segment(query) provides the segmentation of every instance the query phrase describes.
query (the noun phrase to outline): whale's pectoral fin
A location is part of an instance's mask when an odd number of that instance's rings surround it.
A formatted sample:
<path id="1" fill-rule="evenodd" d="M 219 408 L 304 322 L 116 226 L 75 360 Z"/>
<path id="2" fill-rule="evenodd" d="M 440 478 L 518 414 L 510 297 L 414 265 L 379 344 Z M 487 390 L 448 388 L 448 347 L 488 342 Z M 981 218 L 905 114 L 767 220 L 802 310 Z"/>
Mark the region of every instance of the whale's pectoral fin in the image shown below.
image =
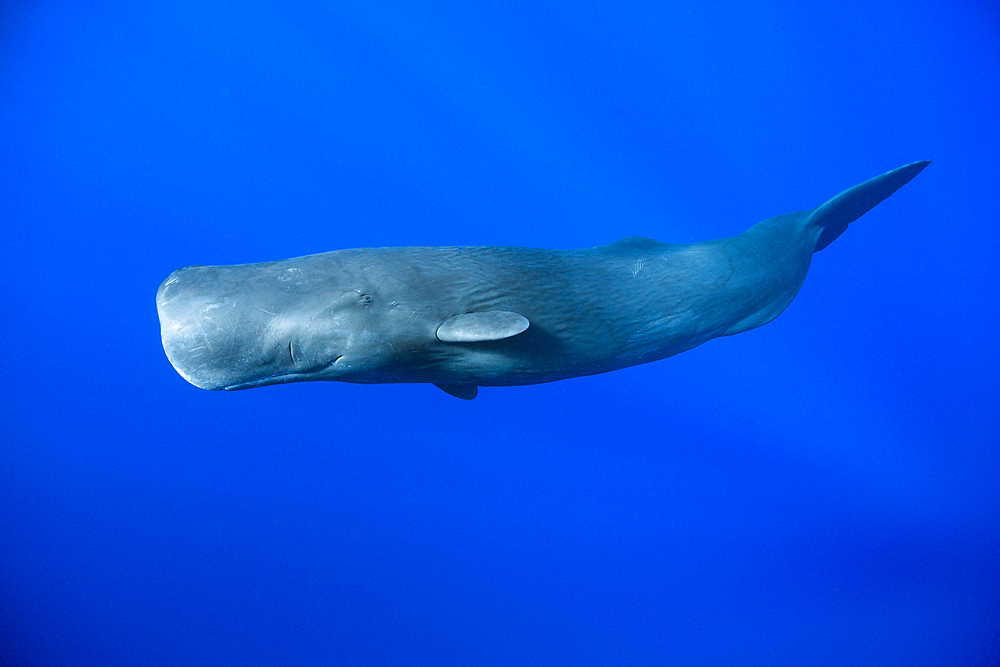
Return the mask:
<path id="1" fill-rule="evenodd" d="M 511 337 L 521 333 L 529 327 L 528 319 L 517 313 L 509 311 L 484 311 L 453 316 L 440 325 L 436 333 L 439 340 L 450 343 L 462 343 L 496 341 Z"/>
<path id="2" fill-rule="evenodd" d="M 465 400 L 471 400 L 477 397 L 478 391 L 478 386 L 474 385 L 448 384 L 443 384 L 435 383 L 435 386 L 454 397 Z"/>
<path id="3" fill-rule="evenodd" d="M 814 251 L 823 250 L 845 231 L 850 223 L 857 219 L 895 192 L 922 171 L 930 163 L 929 159 L 908 164 L 870 179 L 845 191 L 809 212 L 808 222 L 822 230 Z"/>

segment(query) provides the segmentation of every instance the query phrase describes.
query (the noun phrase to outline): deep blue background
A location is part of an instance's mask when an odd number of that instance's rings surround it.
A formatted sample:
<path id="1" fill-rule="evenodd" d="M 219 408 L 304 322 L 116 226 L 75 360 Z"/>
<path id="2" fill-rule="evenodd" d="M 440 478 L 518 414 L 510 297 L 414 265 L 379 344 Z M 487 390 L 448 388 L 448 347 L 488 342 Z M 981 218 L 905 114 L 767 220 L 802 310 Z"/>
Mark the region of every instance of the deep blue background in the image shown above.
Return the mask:
<path id="1" fill-rule="evenodd" d="M 1000 242 L 1000 10 L 992 0 L 869 0 L 832 3 L 494 2 L 221 3 L 7 2 L 0 5 L 0 329 L 3 333 L 0 474 L 0 662 L 4 665 L 995 665 L 1000 658 Z M 161 348 L 153 295 L 161 279 L 180 265 L 260 261 L 357 246 L 487 244 L 583 248 L 639 233 L 675 243 L 735 234 L 762 218 L 810 207 L 873 175 L 924 157 L 935 163 L 819 255 L 799 298 L 776 323 L 649 366 L 543 386 L 482 390 L 477 401 L 461 402 L 429 386 L 309 383 L 228 394 L 199 391 L 175 374 Z"/>

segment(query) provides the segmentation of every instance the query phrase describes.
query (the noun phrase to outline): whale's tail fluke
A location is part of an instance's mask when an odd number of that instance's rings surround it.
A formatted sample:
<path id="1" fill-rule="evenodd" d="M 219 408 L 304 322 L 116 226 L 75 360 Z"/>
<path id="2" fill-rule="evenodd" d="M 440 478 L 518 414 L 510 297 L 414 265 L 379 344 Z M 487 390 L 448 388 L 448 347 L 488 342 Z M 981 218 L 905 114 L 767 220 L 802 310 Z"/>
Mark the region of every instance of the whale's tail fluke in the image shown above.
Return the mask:
<path id="1" fill-rule="evenodd" d="M 908 182 L 930 164 L 929 159 L 908 164 L 870 179 L 843 192 L 811 211 L 806 223 L 822 229 L 814 251 L 823 250 L 845 231 L 849 224 L 873 208 Z"/>

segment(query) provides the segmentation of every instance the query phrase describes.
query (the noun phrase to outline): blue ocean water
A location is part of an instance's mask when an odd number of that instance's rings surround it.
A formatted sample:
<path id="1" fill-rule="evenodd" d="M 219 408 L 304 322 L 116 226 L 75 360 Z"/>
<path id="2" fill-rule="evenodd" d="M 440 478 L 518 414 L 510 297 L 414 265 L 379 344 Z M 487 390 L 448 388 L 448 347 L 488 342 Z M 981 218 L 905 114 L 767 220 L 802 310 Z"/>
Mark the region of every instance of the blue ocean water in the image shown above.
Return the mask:
<path id="1" fill-rule="evenodd" d="M 1000 270 L 997 235 L 1000 170 L 1000 10 L 994 1 L 518 3 L 8 2 L 0 5 L 0 242 L 3 347 L 0 428 L 0 665 L 995 665 L 1000 663 Z M 427 386 L 306 383 L 233 393 L 199 391 L 176 374 L 162 353 L 154 296 L 158 283 L 179 266 L 263 261 L 349 247 L 462 244 L 584 248 L 639 234 L 678 244 L 735 234 L 762 218 L 810 207 L 871 176 L 921 158 L 935 163 L 817 256 L 801 294 L 775 323 L 662 361 L 605 375 L 531 387 L 484 389 L 469 403 Z"/>

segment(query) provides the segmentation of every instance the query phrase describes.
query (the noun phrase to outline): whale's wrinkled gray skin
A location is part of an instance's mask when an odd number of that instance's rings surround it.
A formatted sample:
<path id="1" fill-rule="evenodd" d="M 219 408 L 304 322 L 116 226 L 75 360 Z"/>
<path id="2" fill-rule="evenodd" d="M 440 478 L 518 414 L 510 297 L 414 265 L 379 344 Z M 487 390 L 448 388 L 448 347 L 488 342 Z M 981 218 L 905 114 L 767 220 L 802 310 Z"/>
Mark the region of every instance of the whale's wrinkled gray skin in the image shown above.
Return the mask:
<path id="1" fill-rule="evenodd" d="M 331 380 L 361 383 L 432 383 L 458 398 L 474 399 L 479 387 L 532 384 L 606 372 L 671 356 L 718 337 L 736 334 L 768 323 L 786 309 L 803 284 L 814 252 L 825 248 L 853 222 L 914 177 L 930 163 L 922 160 L 875 177 L 810 210 L 766 219 L 739 235 L 703 243 L 674 245 L 634 236 L 605 246 L 576 250 L 551 250 L 511 247 L 408 247 L 341 250 L 286 260 L 227 266 L 191 266 L 174 271 L 159 287 L 157 300 L 164 350 L 176 370 L 193 385 L 209 390 L 232 390 L 299 381 Z"/>

